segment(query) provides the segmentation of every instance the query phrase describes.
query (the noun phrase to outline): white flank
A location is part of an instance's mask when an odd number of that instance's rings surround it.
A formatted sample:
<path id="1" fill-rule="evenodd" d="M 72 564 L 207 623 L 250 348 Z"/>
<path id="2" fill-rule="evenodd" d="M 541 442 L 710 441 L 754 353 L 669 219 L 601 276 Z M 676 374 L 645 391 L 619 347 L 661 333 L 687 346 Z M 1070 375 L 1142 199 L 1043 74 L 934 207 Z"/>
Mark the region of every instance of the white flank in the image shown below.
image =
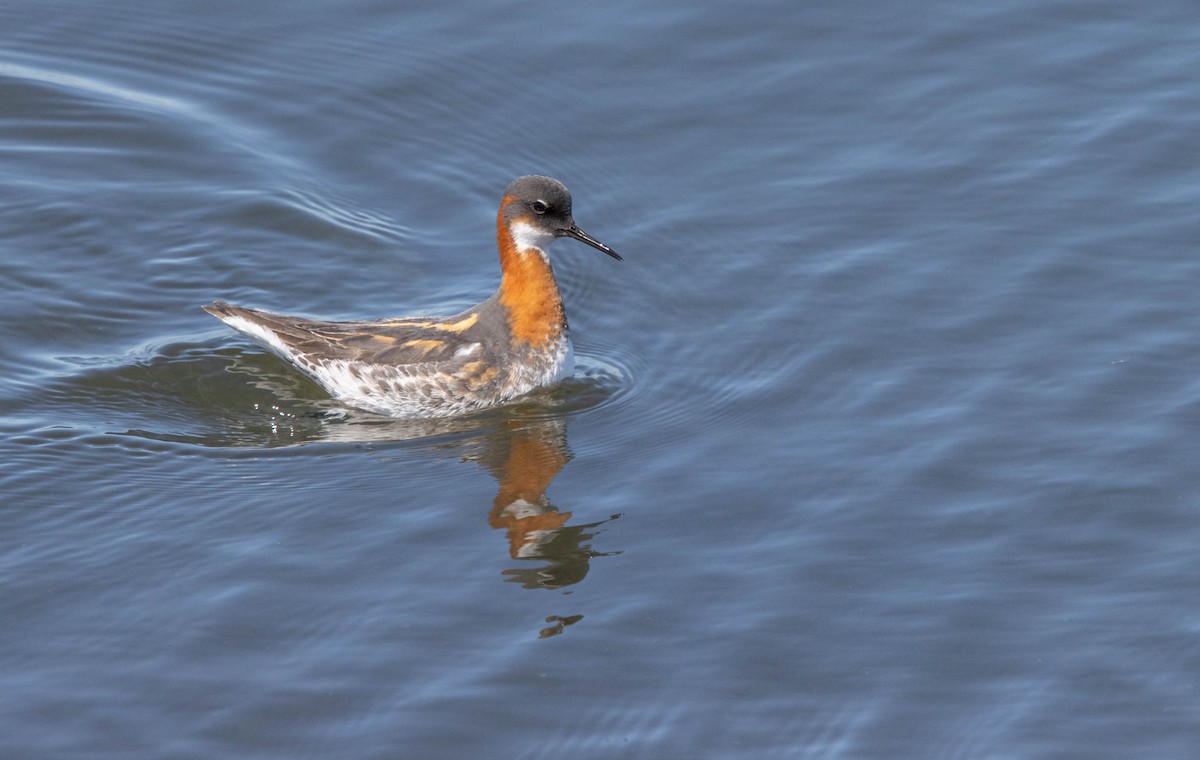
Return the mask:
<path id="1" fill-rule="evenodd" d="M 557 362 L 554 373 L 545 384 L 552 384 L 558 382 L 572 375 L 574 370 L 574 354 L 573 345 L 568 335 L 563 342 L 566 346 L 560 346 L 560 355 Z"/>
<path id="2" fill-rule="evenodd" d="M 289 362 L 295 362 L 295 355 L 272 330 L 239 316 L 222 316 L 222 321 L 242 333 L 252 338 L 258 343 Z"/>

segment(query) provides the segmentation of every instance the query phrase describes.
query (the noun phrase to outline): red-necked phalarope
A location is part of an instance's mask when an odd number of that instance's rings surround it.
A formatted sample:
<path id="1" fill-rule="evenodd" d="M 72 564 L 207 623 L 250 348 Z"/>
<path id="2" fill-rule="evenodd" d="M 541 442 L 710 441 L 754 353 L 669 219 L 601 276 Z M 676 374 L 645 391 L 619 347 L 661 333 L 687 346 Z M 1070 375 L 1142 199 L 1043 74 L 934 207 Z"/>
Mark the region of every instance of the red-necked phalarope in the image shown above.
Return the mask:
<path id="1" fill-rule="evenodd" d="M 617 252 L 582 231 L 572 219 L 570 194 L 560 182 L 549 177 L 525 176 L 512 181 L 502 197 L 496 222 L 502 277 L 498 291 L 477 306 L 450 317 L 418 317 L 356 322 L 323 322 L 275 314 L 216 301 L 204 309 L 300 369 L 341 402 L 378 414 L 406 418 L 451 416 L 502 403 L 565 378 L 573 371 L 573 352 L 563 305 L 546 251 L 558 237 L 573 237 L 619 260 Z"/>

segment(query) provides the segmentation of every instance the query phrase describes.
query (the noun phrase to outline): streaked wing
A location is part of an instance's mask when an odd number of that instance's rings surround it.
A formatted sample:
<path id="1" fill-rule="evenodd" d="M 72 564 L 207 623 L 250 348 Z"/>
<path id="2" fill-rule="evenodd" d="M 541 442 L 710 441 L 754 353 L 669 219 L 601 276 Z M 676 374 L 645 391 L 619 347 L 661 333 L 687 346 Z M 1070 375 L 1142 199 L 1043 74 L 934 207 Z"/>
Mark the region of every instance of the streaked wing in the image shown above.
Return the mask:
<path id="1" fill-rule="evenodd" d="M 326 322 L 309 320 L 240 307 L 217 301 L 204 309 L 288 359 L 301 356 L 320 361 L 344 361 L 383 365 L 435 364 L 469 359 L 478 351 L 479 345 L 464 333 L 477 321 L 477 316 L 470 313 L 442 320 L 425 318 L 393 319 L 370 322 Z"/>

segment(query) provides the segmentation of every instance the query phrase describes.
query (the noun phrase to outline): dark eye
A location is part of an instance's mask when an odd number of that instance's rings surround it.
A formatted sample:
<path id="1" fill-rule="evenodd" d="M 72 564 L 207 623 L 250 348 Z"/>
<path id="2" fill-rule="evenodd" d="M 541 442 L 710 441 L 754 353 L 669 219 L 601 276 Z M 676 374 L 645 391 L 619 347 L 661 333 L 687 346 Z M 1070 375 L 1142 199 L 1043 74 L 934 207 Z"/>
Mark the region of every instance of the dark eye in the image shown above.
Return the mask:
<path id="1" fill-rule="evenodd" d="M 531 208 L 536 214 L 541 215 L 545 214 L 550 208 L 547 203 L 539 199 L 534 201 L 531 205 Z"/>

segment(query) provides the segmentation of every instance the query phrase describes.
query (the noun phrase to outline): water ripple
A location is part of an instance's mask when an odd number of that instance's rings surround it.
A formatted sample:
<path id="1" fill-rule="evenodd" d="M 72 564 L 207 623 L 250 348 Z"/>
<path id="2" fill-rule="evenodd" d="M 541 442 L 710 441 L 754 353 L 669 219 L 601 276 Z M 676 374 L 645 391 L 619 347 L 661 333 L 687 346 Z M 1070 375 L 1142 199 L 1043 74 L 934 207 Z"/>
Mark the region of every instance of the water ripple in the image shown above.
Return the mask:
<path id="1" fill-rule="evenodd" d="M 445 420 L 392 420 L 350 409 L 328 398 L 320 388 L 272 355 L 250 350 L 218 348 L 215 344 L 172 343 L 146 346 L 116 361 L 105 357 L 58 356 L 59 369 L 38 380 L 12 386 L 11 392 L 24 397 L 15 406 L 18 412 L 45 415 L 57 423 L 29 433 L 32 438 L 15 441 L 24 447 L 73 440 L 77 446 L 116 435 L 215 449 L 287 448 L 309 444 L 384 444 L 462 434 L 495 425 L 501 419 L 550 419 L 584 413 L 618 403 L 629 392 L 631 372 L 619 358 L 581 353 L 575 378 L 496 410 Z"/>

